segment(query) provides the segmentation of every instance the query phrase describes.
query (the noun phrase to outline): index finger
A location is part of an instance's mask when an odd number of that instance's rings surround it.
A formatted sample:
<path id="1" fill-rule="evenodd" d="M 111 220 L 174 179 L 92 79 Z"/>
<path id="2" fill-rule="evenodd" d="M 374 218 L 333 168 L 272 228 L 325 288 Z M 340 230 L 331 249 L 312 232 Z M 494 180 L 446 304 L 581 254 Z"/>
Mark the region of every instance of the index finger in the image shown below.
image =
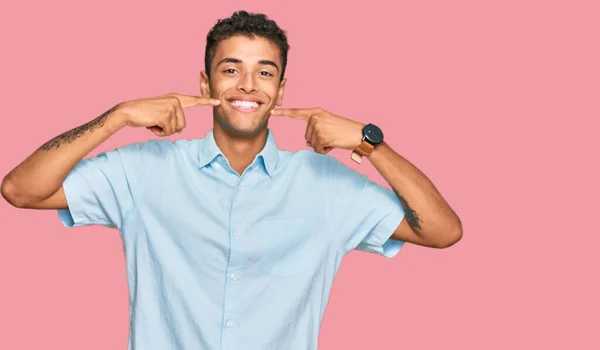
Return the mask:
<path id="1" fill-rule="evenodd" d="M 306 120 L 308 120 L 312 114 L 313 114 L 311 109 L 287 108 L 289 109 L 273 109 L 270 114 L 281 116 L 285 116 L 297 119 Z"/>
<path id="2" fill-rule="evenodd" d="M 210 98 L 211 97 L 199 96 L 186 95 L 178 94 L 174 94 L 174 97 L 178 98 L 183 108 L 204 105 L 209 105 L 216 106 L 220 105 L 221 100 Z"/>

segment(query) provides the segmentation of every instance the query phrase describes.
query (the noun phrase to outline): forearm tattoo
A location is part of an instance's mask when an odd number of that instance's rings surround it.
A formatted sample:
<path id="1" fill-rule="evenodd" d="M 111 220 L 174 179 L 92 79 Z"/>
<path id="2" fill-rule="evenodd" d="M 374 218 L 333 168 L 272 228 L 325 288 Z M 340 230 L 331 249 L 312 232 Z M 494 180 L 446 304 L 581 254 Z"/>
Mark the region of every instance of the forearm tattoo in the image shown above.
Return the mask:
<path id="1" fill-rule="evenodd" d="M 71 143 L 83 135 L 87 132 L 91 132 L 104 126 L 109 114 L 113 111 L 115 106 L 98 117 L 87 123 L 77 127 L 62 134 L 55 137 L 44 144 L 38 149 L 42 150 L 46 150 L 57 149 L 63 144 L 67 143 Z"/>
<path id="2" fill-rule="evenodd" d="M 415 211 L 410 206 L 404 197 L 402 196 L 394 189 L 395 194 L 396 194 L 400 201 L 405 212 L 405 215 L 409 224 L 412 228 L 419 229 L 421 229 L 420 222 L 423 222 L 422 221 L 417 215 Z"/>

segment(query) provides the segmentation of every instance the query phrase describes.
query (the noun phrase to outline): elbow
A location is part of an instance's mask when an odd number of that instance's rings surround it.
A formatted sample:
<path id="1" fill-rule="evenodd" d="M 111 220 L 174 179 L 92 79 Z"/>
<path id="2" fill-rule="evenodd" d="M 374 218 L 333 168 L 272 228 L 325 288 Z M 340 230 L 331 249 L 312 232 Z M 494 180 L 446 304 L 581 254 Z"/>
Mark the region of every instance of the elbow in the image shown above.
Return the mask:
<path id="1" fill-rule="evenodd" d="M 0 186 L 0 192 L 2 196 L 8 203 L 14 207 L 19 208 L 27 208 L 27 203 L 22 196 L 20 196 L 18 192 L 18 188 L 14 185 L 8 176 L 3 179 L 3 180 Z"/>
<path id="2" fill-rule="evenodd" d="M 456 244 L 457 243 L 461 240 L 463 235 L 462 230 L 456 232 L 455 233 L 449 234 L 447 239 L 441 242 L 443 244 L 440 244 L 439 248 L 448 248 Z"/>
<path id="3" fill-rule="evenodd" d="M 459 222 L 458 226 L 453 229 L 447 230 L 444 235 L 440 235 L 440 238 L 434 243 L 433 247 L 441 249 L 449 248 L 457 243 L 462 239 L 463 235 L 462 225 Z"/>

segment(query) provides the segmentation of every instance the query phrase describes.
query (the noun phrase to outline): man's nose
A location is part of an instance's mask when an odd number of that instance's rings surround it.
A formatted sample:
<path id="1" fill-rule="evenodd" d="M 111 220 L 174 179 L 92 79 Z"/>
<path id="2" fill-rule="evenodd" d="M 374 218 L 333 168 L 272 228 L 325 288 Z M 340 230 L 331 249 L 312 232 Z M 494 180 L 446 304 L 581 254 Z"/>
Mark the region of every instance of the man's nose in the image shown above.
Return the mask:
<path id="1" fill-rule="evenodd" d="M 253 75 L 251 74 L 246 73 L 241 76 L 241 77 L 238 84 L 238 89 L 247 93 L 251 93 L 256 91 L 256 83 Z"/>

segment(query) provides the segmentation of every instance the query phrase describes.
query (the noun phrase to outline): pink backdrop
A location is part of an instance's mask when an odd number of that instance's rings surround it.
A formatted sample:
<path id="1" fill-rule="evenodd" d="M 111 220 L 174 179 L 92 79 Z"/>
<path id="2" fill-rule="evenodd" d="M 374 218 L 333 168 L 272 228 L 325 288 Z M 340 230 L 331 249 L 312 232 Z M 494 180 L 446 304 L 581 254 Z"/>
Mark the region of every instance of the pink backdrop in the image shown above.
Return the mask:
<path id="1" fill-rule="evenodd" d="M 203 68 L 204 36 L 217 19 L 241 8 L 267 12 L 288 31 L 291 45 L 286 107 L 321 107 L 347 117 L 380 124 L 390 144 L 424 171 L 434 182 L 461 217 L 464 225 L 464 239 L 448 251 L 408 246 L 393 260 L 353 251 L 342 264 L 324 320 L 320 342 L 321 350 L 357 349 L 599 349 L 599 298 L 598 149 L 600 106 L 599 8 L 596 1 L 405 1 L 401 3 L 382 0 L 339 5 L 324 1 L 282 2 L 247 2 L 153 1 L 3 1 L 0 13 L 1 59 L 0 72 L 2 136 L 0 140 L 0 172 L 2 176 L 45 141 L 96 116 L 119 101 L 171 92 L 198 93 L 199 70 Z M 128 334 L 127 293 L 123 252 L 117 231 L 97 227 L 63 230 L 55 212 L 35 212 L 15 209 L 0 201 L 0 349 L 125 349 Z M 290 149 L 304 148 L 304 122 L 288 119 L 271 121 L 280 147 Z M 191 138 L 203 135 L 212 125 L 207 109 L 194 109 L 187 112 L 188 128 L 178 137 Z M 117 134 L 93 153 L 154 136 L 138 128 Z M 357 169 L 382 182 L 369 163 Z M 347 153 L 333 152 L 335 156 L 350 164 Z"/>

